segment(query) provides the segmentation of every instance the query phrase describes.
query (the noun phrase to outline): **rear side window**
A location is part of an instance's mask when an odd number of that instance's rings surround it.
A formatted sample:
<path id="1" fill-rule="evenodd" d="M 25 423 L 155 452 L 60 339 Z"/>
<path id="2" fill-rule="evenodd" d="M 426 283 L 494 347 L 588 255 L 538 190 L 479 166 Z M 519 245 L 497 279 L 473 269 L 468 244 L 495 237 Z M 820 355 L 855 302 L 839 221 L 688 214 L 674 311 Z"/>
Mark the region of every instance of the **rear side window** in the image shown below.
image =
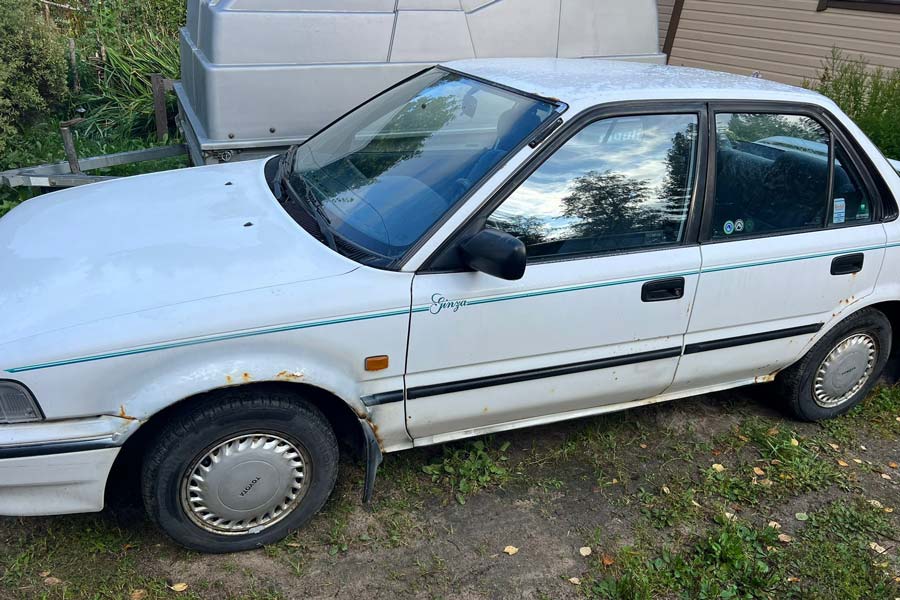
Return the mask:
<path id="1" fill-rule="evenodd" d="M 716 153 L 716 183 L 711 235 L 713 239 L 737 238 L 750 235 L 766 235 L 819 229 L 871 220 L 870 201 L 844 149 L 838 145 L 835 149 L 834 181 L 829 189 L 831 168 L 830 149 L 833 142 L 829 133 L 817 120 L 800 115 L 759 113 L 718 113 L 716 117 L 717 148 Z"/>

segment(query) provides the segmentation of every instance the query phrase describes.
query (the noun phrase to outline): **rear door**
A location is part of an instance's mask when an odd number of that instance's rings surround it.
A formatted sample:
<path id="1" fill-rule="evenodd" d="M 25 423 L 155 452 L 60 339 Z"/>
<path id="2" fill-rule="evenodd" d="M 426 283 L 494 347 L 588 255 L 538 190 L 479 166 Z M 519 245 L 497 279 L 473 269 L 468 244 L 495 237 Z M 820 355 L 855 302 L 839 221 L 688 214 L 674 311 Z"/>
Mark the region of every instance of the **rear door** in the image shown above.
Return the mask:
<path id="1" fill-rule="evenodd" d="M 850 144 L 820 108 L 769 104 L 761 105 L 712 105 L 710 131 L 715 132 L 701 243 L 702 267 L 694 309 L 685 341 L 685 350 L 672 391 L 770 379 L 775 372 L 800 358 L 820 328 L 872 291 L 884 256 L 885 233 L 879 221 L 879 203 Z"/>
<path id="2" fill-rule="evenodd" d="M 690 209 L 704 157 L 705 107 L 667 107 L 663 110 L 589 119 L 568 127 L 537 161 L 524 168 L 523 175 L 496 196 L 469 228 L 492 227 L 518 236 L 526 245 L 529 261 L 523 279 L 508 281 L 461 269 L 415 275 L 407 373 L 407 428 L 418 444 L 436 442 L 511 423 L 529 424 L 531 419 L 551 414 L 573 416 L 600 406 L 656 396 L 670 385 L 675 373 L 697 280 L 700 258 Z"/>

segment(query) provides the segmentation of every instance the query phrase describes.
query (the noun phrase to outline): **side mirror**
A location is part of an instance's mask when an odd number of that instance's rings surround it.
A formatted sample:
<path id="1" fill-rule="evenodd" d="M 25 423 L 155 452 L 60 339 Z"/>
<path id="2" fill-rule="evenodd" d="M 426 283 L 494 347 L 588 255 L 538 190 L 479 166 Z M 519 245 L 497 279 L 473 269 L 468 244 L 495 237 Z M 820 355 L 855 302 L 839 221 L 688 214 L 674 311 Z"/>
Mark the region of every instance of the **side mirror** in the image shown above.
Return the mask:
<path id="1" fill-rule="evenodd" d="M 518 280 L 523 276 L 526 265 L 526 249 L 524 243 L 519 239 L 507 233 L 494 229 L 486 228 L 474 235 L 461 244 L 460 251 L 464 262 L 471 268 L 489 275 L 508 280 Z"/>

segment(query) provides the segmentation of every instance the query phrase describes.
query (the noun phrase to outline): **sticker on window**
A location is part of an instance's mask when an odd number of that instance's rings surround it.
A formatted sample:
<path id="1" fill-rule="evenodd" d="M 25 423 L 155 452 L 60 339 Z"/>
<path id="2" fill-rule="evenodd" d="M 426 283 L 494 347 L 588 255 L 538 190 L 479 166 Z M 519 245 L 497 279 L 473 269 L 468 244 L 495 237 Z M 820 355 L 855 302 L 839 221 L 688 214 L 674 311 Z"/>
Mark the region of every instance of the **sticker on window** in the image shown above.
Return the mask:
<path id="1" fill-rule="evenodd" d="M 841 198 L 834 198 L 833 209 L 833 224 L 840 224 L 845 222 L 846 208 L 846 204 L 845 199 Z"/>

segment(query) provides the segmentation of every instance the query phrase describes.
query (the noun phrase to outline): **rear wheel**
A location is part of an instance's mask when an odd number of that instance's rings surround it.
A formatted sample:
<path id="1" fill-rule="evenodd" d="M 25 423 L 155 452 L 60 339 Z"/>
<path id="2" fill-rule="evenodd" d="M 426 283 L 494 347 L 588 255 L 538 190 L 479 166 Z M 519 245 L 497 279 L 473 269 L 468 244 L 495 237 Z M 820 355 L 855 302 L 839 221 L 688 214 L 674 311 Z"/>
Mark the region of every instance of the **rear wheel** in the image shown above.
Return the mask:
<path id="1" fill-rule="evenodd" d="M 798 418 L 810 421 L 821 420 L 844 414 L 863 399 L 876 383 L 882 372 L 890 354 L 892 335 L 890 322 L 884 314 L 874 309 L 864 309 L 850 316 L 828 333 L 797 363 L 780 374 L 777 381 L 790 410 Z"/>
<path id="2" fill-rule="evenodd" d="M 333 489 L 337 474 L 338 448 L 334 434 L 327 420 L 318 409 L 292 395 L 278 392 L 261 394 L 234 390 L 187 408 L 166 427 L 151 445 L 144 462 L 142 480 L 144 503 L 151 518 L 177 542 L 189 548 L 205 552 L 228 552 L 246 550 L 277 541 L 309 520 L 323 505 Z"/>

